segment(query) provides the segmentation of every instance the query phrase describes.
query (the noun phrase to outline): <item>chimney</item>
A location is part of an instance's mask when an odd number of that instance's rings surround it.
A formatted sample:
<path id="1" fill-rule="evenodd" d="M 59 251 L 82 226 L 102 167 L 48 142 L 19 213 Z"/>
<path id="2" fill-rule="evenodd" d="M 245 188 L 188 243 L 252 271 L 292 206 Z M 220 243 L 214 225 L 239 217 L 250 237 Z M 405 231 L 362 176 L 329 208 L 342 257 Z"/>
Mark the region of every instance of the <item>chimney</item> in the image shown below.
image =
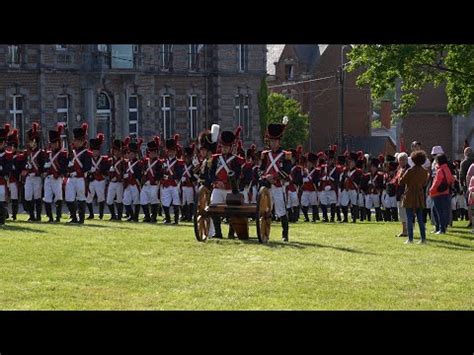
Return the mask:
<path id="1" fill-rule="evenodd" d="M 381 103 L 381 113 L 380 118 L 381 122 L 381 126 L 387 129 L 391 129 L 391 122 L 392 106 L 392 102 L 389 100 L 383 100 Z"/>

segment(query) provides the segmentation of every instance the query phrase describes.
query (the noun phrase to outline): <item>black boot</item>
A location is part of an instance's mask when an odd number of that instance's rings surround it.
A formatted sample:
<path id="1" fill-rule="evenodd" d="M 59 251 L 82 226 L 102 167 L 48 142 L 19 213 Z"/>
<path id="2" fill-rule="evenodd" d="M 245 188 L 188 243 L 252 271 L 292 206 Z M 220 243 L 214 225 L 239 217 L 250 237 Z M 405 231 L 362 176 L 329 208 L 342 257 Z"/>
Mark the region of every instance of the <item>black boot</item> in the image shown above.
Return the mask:
<path id="1" fill-rule="evenodd" d="M 375 208 L 376 220 L 378 222 L 379 222 L 383 221 L 381 208 L 379 207 L 377 208 Z"/>
<path id="2" fill-rule="evenodd" d="M 316 221 L 319 221 L 320 220 L 319 211 L 319 205 L 315 205 L 316 213 Z"/>
<path id="3" fill-rule="evenodd" d="M 79 224 L 84 224 L 86 211 L 86 201 L 78 201 L 78 210 L 79 220 Z"/>
<path id="4" fill-rule="evenodd" d="M 310 221 L 308 215 L 308 207 L 306 206 L 302 206 L 302 209 L 304 217 L 304 222 L 308 222 Z"/>
<path id="5" fill-rule="evenodd" d="M 336 214 L 337 220 L 338 222 L 342 222 L 341 217 L 341 210 L 340 206 L 336 206 Z"/>
<path id="6" fill-rule="evenodd" d="M 19 208 L 19 201 L 17 200 L 11 200 L 12 204 L 12 220 L 16 220 Z"/>
<path id="7" fill-rule="evenodd" d="M 294 222 L 293 211 L 291 208 L 287 208 L 287 213 L 289 222 L 292 223 Z"/>
<path id="8" fill-rule="evenodd" d="M 151 221 L 149 222 L 155 223 L 157 222 L 157 218 L 158 210 L 159 205 L 157 204 L 152 204 L 151 207 Z"/>
<path id="9" fill-rule="evenodd" d="M 163 206 L 164 213 L 165 215 L 165 219 L 164 224 L 171 224 L 170 211 L 170 207 L 167 207 Z"/>
<path id="10" fill-rule="evenodd" d="M 366 213 L 367 221 L 369 221 L 370 223 L 371 219 L 371 209 L 366 208 Z"/>
<path id="11" fill-rule="evenodd" d="M 335 218 L 336 208 L 335 204 L 331 204 L 330 207 L 331 214 L 331 218 L 330 222 L 334 223 Z"/>
<path id="12" fill-rule="evenodd" d="M 28 221 L 30 222 L 34 222 L 35 221 L 34 208 L 34 204 L 33 200 L 31 201 L 24 200 L 24 206 L 25 210 L 29 213 L 29 217 Z"/>
<path id="13" fill-rule="evenodd" d="M 42 207 L 42 199 L 36 199 L 35 202 L 36 216 L 35 220 L 39 222 L 41 221 Z"/>
<path id="14" fill-rule="evenodd" d="M 162 217 L 163 207 L 161 204 L 158 204 L 157 213 L 158 211 L 158 216 Z"/>
<path id="15" fill-rule="evenodd" d="M 288 216 L 285 215 L 280 218 L 281 223 L 282 227 L 282 241 L 287 242 L 289 241 L 289 231 Z"/>
<path id="16" fill-rule="evenodd" d="M 316 222 L 318 218 L 317 218 L 319 213 L 318 208 L 318 206 L 317 205 L 313 205 L 312 208 L 312 222 Z"/>
<path id="17" fill-rule="evenodd" d="M 179 220 L 179 209 L 180 211 L 179 207 L 181 206 L 174 206 L 174 224 L 177 225 Z"/>
<path id="18" fill-rule="evenodd" d="M 123 205 L 124 207 L 123 203 L 117 203 L 117 220 L 120 221 L 122 220 L 123 216 Z"/>
<path id="19" fill-rule="evenodd" d="M 299 207 L 293 207 L 293 217 L 295 222 L 298 222 L 299 220 Z"/>
<path id="20" fill-rule="evenodd" d="M 189 204 L 188 212 L 188 216 L 187 219 L 189 222 L 193 222 L 194 210 L 194 203 L 190 203 L 192 204 Z"/>
<path id="21" fill-rule="evenodd" d="M 348 223 L 348 206 L 343 206 L 341 207 L 344 218 L 342 222 L 343 223 Z"/>
<path id="22" fill-rule="evenodd" d="M 51 203 L 46 203 L 45 201 L 45 208 L 46 214 L 48 218 L 48 222 L 50 223 L 54 222 L 52 211 L 52 207 Z"/>
<path id="23" fill-rule="evenodd" d="M 391 207 L 391 217 L 392 221 L 397 222 L 399 221 L 398 214 L 398 209 L 397 207 L 393 207 L 392 209 Z"/>
<path id="24" fill-rule="evenodd" d="M 213 238 L 222 239 L 221 222 L 221 218 L 219 217 L 212 217 L 213 222 L 214 226 L 215 234 L 213 237 Z"/>
<path id="25" fill-rule="evenodd" d="M 232 223 L 231 224 L 229 220 L 228 240 L 229 239 L 235 239 L 235 232 L 233 228 Z"/>
<path id="26" fill-rule="evenodd" d="M 452 210 L 452 221 L 458 221 L 458 211 L 456 210 Z"/>
<path id="27" fill-rule="evenodd" d="M 186 222 L 187 220 L 188 210 L 189 206 L 186 204 L 182 206 L 181 207 L 181 216 L 180 220 L 183 222 Z"/>
<path id="28" fill-rule="evenodd" d="M 75 202 L 67 202 L 67 206 L 69 210 L 71 218 L 71 220 L 67 223 L 76 224 L 78 223 L 77 214 L 76 215 L 77 210 Z"/>
<path id="29" fill-rule="evenodd" d="M 105 201 L 101 201 L 103 202 L 99 202 L 99 219 L 102 220 L 103 218 L 104 213 Z"/>
<path id="30" fill-rule="evenodd" d="M 134 219 L 132 219 L 136 222 L 140 221 L 139 220 L 140 212 L 140 206 L 138 203 L 136 206 L 135 204 Z"/>
<path id="31" fill-rule="evenodd" d="M 352 206 L 351 209 L 351 217 L 352 223 L 356 223 L 356 221 L 358 217 L 358 206 Z"/>
<path id="32" fill-rule="evenodd" d="M 115 213 L 115 207 L 113 203 L 109 205 L 108 206 L 111 216 L 110 221 L 117 220 L 117 217 Z"/>
<path id="33" fill-rule="evenodd" d="M 367 208 L 363 207 L 358 206 L 358 207 L 360 214 L 360 221 L 365 221 L 366 219 L 366 209 Z"/>
<path id="34" fill-rule="evenodd" d="M 55 221 L 58 222 L 62 221 L 61 220 L 62 214 L 62 200 L 57 200 L 55 204 L 56 208 L 56 217 Z"/>
<path id="35" fill-rule="evenodd" d="M 5 223 L 6 218 L 8 214 L 7 208 L 6 207 L 6 203 L 4 202 L 0 202 L 0 225 L 4 225 Z"/>
<path id="36" fill-rule="evenodd" d="M 133 221 L 133 216 L 132 205 L 125 205 L 125 207 L 126 213 L 128 217 L 127 217 L 126 221 L 130 222 Z"/>
<path id="37" fill-rule="evenodd" d="M 151 222 L 150 216 L 150 212 L 149 207 L 148 205 L 142 205 L 142 208 L 144 213 L 144 217 L 143 221 L 144 223 L 148 223 Z"/>
<path id="38" fill-rule="evenodd" d="M 88 203 L 87 205 L 89 213 L 89 215 L 87 219 L 94 219 L 93 204 L 94 203 Z"/>
<path id="39" fill-rule="evenodd" d="M 327 223 L 329 222 L 327 210 L 327 205 L 321 205 L 322 212 L 323 216 L 323 223 Z"/>

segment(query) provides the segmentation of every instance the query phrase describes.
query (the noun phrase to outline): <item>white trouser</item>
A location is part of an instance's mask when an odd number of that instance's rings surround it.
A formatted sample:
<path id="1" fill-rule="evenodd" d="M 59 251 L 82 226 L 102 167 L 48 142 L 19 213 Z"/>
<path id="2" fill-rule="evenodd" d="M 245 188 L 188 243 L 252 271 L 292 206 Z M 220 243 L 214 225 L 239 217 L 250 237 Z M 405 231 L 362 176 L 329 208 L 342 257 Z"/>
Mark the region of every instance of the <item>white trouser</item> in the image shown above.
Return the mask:
<path id="1" fill-rule="evenodd" d="M 298 192 L 296 191 L 288 191 L 287 196 L 287 208 L 291 208 L 298 207 L 299 205 Z M 316 205 L 317 203 L 317 196 L 316 198 Z"/>
<path id="2" fill-rule="evenodd" d="M 27 201 L 31 201 L 34 199 L 40 199 L 42 196 L 42 180 L 40 176 L 32 176 L 28 175 L 26 178 L 25 183 L 25 200 Z"/>
<path id="3" fill-rule="evenodd" d="M 18 183 L 16 182 L 12 182 L 14 183 L 8 183 L 8 187 L 11 201 L 12 200 L 18 200 Z"/>
<path id="4" fill-rule="evenodd" d="M 254 185 L 250 190 L 248 187 L 245 187 L 242 193 L 244 197 L 244 203 L 248 204 L 249 203 L 256 203 L 257 195 L 257 186 Z M 251 199 L 250 196 L 250 192 L 251 194 Z"/>
<path id="5" fill-rule="evenodd" d="M 93 202 L 94 197 L 97 196 L 97 202 L 101 202 L 105 201 L 105 192 L 106 184 L 105 180 L 97 181 L 99 180 L 94 180 L 89 183 L 89 190 L 87 196 L 86 202 L 89 204 Z"/>
<path id="6" fill-rule="evenodd" d="M 189 186 L 183 186 L 181 187 L 182 191 L 182 201 L 181 201 L 183 206 L 187 204 L 194 204 L 194 199 L 195 201 L 194 194 L 194 188 Z"/>
<path id="7" fill-rule="evenodd" d="M 272 206 L 274 206 L 276 216 L 279 217 L 285 216 L 287 211 L 286 210 L 286 205 L 284 193 L 284 188 L 282 187 L 277 187 L 273 185 L 272 185 L 270 189 L 270 191 L 272 199 Z"/>
<path id="8" fill-rule="evenodd" d="M 358 198 L 357 205 L 362 208 L 365 208 L 365 193 L 362 191 L 360 191 L 358 195 Z"/>
<path id="9" fill-rule="evenodd" d="M 457 195 L 456 200 L 457 198 L 457 208 L 466 209 L 468 208 L 467 205 L 466 199 L 464 195 Z"/>
<path id="10" fill-rule="evenodd" d="M 0 202 L 6 202 L 7 190 L 7 185 L 0 185 Z"/>
<path id="11" fill-rule="evenodd" d="M 158 185 L 144 184 L 140 192 L 140 204 L 143 205 L 153 204 L 157 204 L 159 203 L 158 196 Z"/>
<path id="12" fill-rule="evenodd" d="M 332 190 L 326 191 L 328 190 L 324 190 L 319 192 L 319 200 L 322 206 L 323 205 L 327 205 L 336 204 L 337 200 L 336 191 Z"/>
<path id="13" fill-rule="evenodd" d="M 225 203 L 227 194 L 231 193 L 233 191 L 222 189 L 214 188 L 211 193 L 210 202 L 212 204 L 218 204 Z"/>
<path id="14" fill-rule="evenodd" d="M 181 205 L 180 200 L 179 191 L 177 186 L 167 186 L 169 187 L 164 187 L 161 192 L 161 200 L 162 204 L 164 207 L 168 207 L 172 204 L 175 206 L 179 206 Z"/>
<path id="15" fill-rule="evenodd" d="M 306 207 L 311 206 L 318 205 L 317 191 L 303 191 L 301 197 L 301 206 Z"/>
<path id="16" fill-rule="evenodd" d="M 85 190 L 85 181 L 84 177 L 69 177 L 66 182 L 65 197 L 66 202 L 72 202 L 76 200 L 79 201 L 86 201 Z"/>
<path id="17" fill-rule="evenodd" d="M 365 203 L 365 207 L 369 209 L 374 208 L 379 208 L 380 206 L 380 198 L 379 194 L 370 194 L 366 195 Z"/>
<path id="18" fill-rule="evenodd" d="M 382 194 L 382 206 L 385 208 L 396 208 L 397 206 L 396 196 L 389 196 L 385 190 Z"/>
<path id="19" fill-rule="evenodd" d="M 122 203 L 123 199 L 123 183 L 121 182 L 110 182 L 108 188 L 106 201 L 107 205 L 112 205 L 114 202 L 118 203 Z"/>
<path id="20" fill-rule="evenodd" d="M 340 205 L 345 207 L 349 205 L 350 202 L 351 206 L 356 206 L 358 202 L 358 197 L 357 190 L 349 190 L 343 189 L 340 194 Z"/>
<path id="21" fill-rule="evenodd" d="M 136 185 L 129 185 L 124 189 L 123 196 L 123 203 L 125 206 L 136 205 L 140 203 L 139 193 L 138 186 Z"/>
<path id="22" fill-rule="evenodd" d="M 62 177 L 56 178 L 55 178 L 51 175 L 49 175 L 45 178 L 44 183 L 44 194 L 43 201 L 46 203 L 52 203 L 53 201 L 53 194 L 54 196 L 54 202 L 61 201 L 63 200 L 63 192 L 62 185 L 63 179 Z"/>

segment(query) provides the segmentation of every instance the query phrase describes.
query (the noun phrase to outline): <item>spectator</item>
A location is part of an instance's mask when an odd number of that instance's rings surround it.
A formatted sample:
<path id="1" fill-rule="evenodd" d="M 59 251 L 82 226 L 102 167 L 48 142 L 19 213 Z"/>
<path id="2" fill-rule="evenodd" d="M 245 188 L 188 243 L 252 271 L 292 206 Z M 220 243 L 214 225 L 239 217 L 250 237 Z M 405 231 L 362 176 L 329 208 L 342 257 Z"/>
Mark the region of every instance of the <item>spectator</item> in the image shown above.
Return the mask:
<path id="1" fill-rule="evenodd" d="M 421 143 L 418 141 L 414 141 L 413 143 L 412 141 L 411 148 L 412 152 L 420 151 L 421 149 Z M 426 158 L 424 163 L 422 165 L 425 169 L 429 169 L 431 165 L 431 163 L 427 157 Z M 411 167 L 415 165 L 413 161 L 412 160 L 411 155 L 408 159 L 408 165 Z M 425 155 L 426 156 L 426 153 Z"/>
<path id="2" fill-rule="evenodd" d="M 463 190 L 466 194 L 467 198 L 469 195 L 468 187 L 470 183 L 471 177 L 474 176 L 474 154 L 471 147 L 467 147 L 464 151 L 464 159 L 460 165 L 460 183 L 462 184 Z M 469 223 L 467 227 L 472 227 L 472 217 L 471 210 L 469 207 L 468 211 L 469 217 Z"/>
<path id="3" fill-rule="evenodd" d="M 433 201 L 435 225 L 436 225 L 435 234 L 445 234 L 450 218 L 451 205 L 450 201 L 450 188 L 453 184 L 455 182 L 448 164 L 447 157 L 443 154 L 436 156 L 436 170 L 432 185 L 429 191 L 429 193 Z"/>
<path id="4" fill-rule="evenodd" d="M 396 188 L 396 195 L 397 203 L 399 218 L 402 224 L 402 232 L 395 236 L 398 237 L 408 237 L 407 230 L 407 225 L 406 221 L 407 219 L 406 210 L 401 205 L 401 199 L 405 189 L 405 185 L 400 185 L 400 181 L 402 177 L 408 168 L 408 157 L 407 153 L 403 152 L 397 155 L 397 159 L 399 164 L 396 174 L 395 178 Z"/>
<path id="5" fill-rule="evenodd" d="M 425 206 L 424 187 L 426 184 L 429 177 L 428 171 L 423 166 L 427 160 L 425 151 L 417 150 L 410 155 L 411 160 L 414 165 L 405 172 L 400 181 L 400 185 L 405 185 L 405 190 L 402 199 L 402 207 L 405 208 L 407 217 L 406 222 L 407 225 L 408 239 L 404 244 L 409 244 L 413 243 L 413 224 L 415 215 L 418 222 L 421 239 L 419 244 L 426 243 L 426 236 L 425 225 L 423 219 L 423 209 Z"/>
<path id="6" fill-rule="evenodd" d="M 468 186 L 468 199 L 469 209 L 471 213 L 471 216 L 474 209 L 474 176 L 472 176 Z M 473 234 L 474 232 L 474 226 L 471 231 Z"/>

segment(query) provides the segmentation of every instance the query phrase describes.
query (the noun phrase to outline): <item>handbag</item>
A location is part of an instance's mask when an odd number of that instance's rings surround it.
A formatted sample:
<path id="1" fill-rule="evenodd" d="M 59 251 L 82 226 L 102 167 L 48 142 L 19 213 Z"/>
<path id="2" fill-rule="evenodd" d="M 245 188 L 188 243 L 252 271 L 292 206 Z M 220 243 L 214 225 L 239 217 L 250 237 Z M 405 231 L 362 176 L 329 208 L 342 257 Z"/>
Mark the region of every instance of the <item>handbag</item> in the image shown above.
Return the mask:
<path id="1" fill-rule="evenodd" d="M 446 191 L 447 189 L 448 191 L 449 186 L 447 182 L 446 177 L 444 171 L 442 171 L 442 172 L 444 176 L 443 181 L 438 185 L 437 190 L 437 191 L 441 193 Z"/>

